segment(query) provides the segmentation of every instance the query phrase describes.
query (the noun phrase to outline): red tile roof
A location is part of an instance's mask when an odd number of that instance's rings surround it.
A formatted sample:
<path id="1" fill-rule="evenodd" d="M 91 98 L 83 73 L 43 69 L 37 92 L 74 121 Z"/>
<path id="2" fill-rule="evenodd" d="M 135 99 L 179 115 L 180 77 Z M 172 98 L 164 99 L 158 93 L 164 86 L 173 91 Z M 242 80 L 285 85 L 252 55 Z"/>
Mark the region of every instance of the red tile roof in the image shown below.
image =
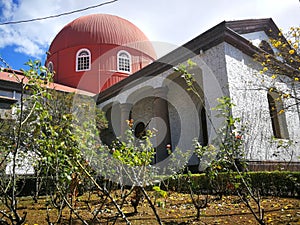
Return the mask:
<path id="1" fill-rule="evenodd" d="M 21 71 L 9 69 L 5 69 L 5 70 L 0 72 L 0 81 L 6 81 L 14 83 L 20 83 L 21 80 L 24 79 L 23 81 L 24 83 L 28 83 L 28 78 L 24 77 L 23 72 Z M 54 89 L 58 91 L 61 91 L 71 93 L 77 93 L 90 96 L 94 96 L 94 93 L 89 92 L 74 88 L 63 85 L 56 83 L 49 83 L 47 86 L 47 88 Z"/>

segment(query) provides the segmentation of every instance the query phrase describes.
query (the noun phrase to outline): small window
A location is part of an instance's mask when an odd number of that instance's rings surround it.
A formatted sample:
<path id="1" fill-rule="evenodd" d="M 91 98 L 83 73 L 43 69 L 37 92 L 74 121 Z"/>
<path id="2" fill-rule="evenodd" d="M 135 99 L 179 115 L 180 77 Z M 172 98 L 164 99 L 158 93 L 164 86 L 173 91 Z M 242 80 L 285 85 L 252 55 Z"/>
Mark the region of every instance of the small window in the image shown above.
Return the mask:
<path id="1" fill-rule="evenodd" d="M 77 52 L 76 61 L 76 71 L 85 71 L 90 70 L 91 65 L 91 55 L 89 50 L 87 49 L 82 49 Z"/>
<path id="2" fill-rule="evenodd" d="M 54 67 L 53 68 L 53 63 L 50 61 L 47 66 L 48 69 L 50 73 L 53 73 Z"/>
<path id="3" fill-rule="evenodd" d="M 267 93 L 267 95 L 270 115 L 271 119 L 273 134 L 275 138 L 288 139 L 289 137 L 287 128 L 286 117 L 285 115 L 283 103 L 279 93 L 274 91 Z"/>
<path id="4" fill-rule="evenodd" d="M 118 71 L 123 72 L 125 72 L 130 73 L 131 71 L 131 59 L 130 54 L 125 51 L 120 51 L 118 54 Z"/>

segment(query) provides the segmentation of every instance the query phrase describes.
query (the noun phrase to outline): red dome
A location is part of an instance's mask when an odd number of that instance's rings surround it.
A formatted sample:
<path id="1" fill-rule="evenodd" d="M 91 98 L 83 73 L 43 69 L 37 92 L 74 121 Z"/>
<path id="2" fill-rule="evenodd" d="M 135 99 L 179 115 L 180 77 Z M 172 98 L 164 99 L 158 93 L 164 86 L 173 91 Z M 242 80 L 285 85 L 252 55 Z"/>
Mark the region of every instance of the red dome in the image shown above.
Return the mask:
<path id="1" fill-rule="evenodd" d="M 83 45 L 106 44 L 110 44 L 122 46 L 122 45 L 129 46 L 138 50 L 148 55 L 154 59 L 157 58 L 153 47 L 146 36 L 140 29 L 130 22 L 124 19 L 117 16 L 105 14 L 93 14 L 78 18 L 68 24 L 57 34 L 50 47 L 48 51 L 52 54 L 64 49 L 76 46 Z"/>
<path id="2" fill-rule="evenodd" d="M 93 14 L 76 19 L 68 24 L 57 34 L 49 48 L 46 63 L 47 66 L 55 71 L 54 76 L 54 82 L 65 85 L 85 90 L 96 93 L 105 89 L 136 72 L 155 60 L 156 56 L 154 49 L 151 43 L 141 30 L 130 22 L 126 20 L 116 16 L 104 14 Z M 78 69 L 78 52 L 84 50 L 88 56 L 87 66 L 86 69 Z M 122 60 L 118 60 L 119 54 L 124 51 L 128 58 L 127 63 L 127 70 L 119 66 Z"/>

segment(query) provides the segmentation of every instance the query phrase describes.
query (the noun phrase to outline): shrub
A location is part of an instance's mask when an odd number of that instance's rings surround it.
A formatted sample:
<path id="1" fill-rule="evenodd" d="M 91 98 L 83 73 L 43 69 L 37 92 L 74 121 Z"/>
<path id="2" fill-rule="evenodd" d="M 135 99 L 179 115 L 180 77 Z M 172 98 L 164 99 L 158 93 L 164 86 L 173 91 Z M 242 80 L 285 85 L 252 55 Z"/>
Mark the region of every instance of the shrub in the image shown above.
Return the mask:
<path id="1" fill-rule="evenodd" d="M 247 176 L 249 180 L 251 187 L 256 190 L 260 192 L 261 195 L 266 196 L 291 197 L 300 197 L 300 172 L 286 172 L 276 171 L 268 172 L 264 171 L 262 172 L 247 172 Z M 238 182 L 238 177 L 236 173 L 219 173 L 217 177 L 212 181 L 204 174 L 195 174 L 191 175 L 190 179 L 193 179 L 193 183 L 197 184 L 197 185 L 203 192 L 207 192 L 213 194 L 233 194 L 234 188 L 232 188 L 232 177 L 237 177 L 235 182 Z M 188 193 L 189 191 L 187 183 L 188 179 L 188 175 L 182 175 L 175 179 L 168 179 L 168 188 L 171 190 Z"/>

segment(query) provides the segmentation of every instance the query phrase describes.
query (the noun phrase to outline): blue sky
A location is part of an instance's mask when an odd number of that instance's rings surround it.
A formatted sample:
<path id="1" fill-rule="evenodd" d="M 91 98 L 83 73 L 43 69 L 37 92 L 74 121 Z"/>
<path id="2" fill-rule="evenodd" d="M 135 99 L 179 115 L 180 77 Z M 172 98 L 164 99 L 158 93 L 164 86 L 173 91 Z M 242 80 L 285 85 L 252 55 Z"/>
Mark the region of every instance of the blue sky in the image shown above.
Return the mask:
<path id="1" fill-rule="evenodd" d="M 25 68 L 24 63 L 30 59 L 38 59 L 44 62 L 45 58 L 45 53 L 56 34 L 68 23 L 80 16 L 95 13 L 106 13 L 116 15 L 124 18 L 130 21 L 140 28 L 148 37 L 152 41 L 156 43 L 162 43 L 168 46 L 177 46 L 181 45 L 215 25 L 225 20 L 251 19 L 254 18 L 272 18 L 279 28 L 287 30 L 290 26 L 300 26 L 300 5 L 299 0 L 229 0 L 146 0 L 119 0 L 116 2 L 101 7 L 70 15 L 41 21 L 11 25 L 0 25 L 0 55 L 12 68 L 16 69 Z M 0 0 L 0 23 L 9 21 L 22 20 L 48 16 L 83 8 L 90 6 L 99 4 L 106 1 L 92 0 L 81 1 L 75 0 Z"/>

